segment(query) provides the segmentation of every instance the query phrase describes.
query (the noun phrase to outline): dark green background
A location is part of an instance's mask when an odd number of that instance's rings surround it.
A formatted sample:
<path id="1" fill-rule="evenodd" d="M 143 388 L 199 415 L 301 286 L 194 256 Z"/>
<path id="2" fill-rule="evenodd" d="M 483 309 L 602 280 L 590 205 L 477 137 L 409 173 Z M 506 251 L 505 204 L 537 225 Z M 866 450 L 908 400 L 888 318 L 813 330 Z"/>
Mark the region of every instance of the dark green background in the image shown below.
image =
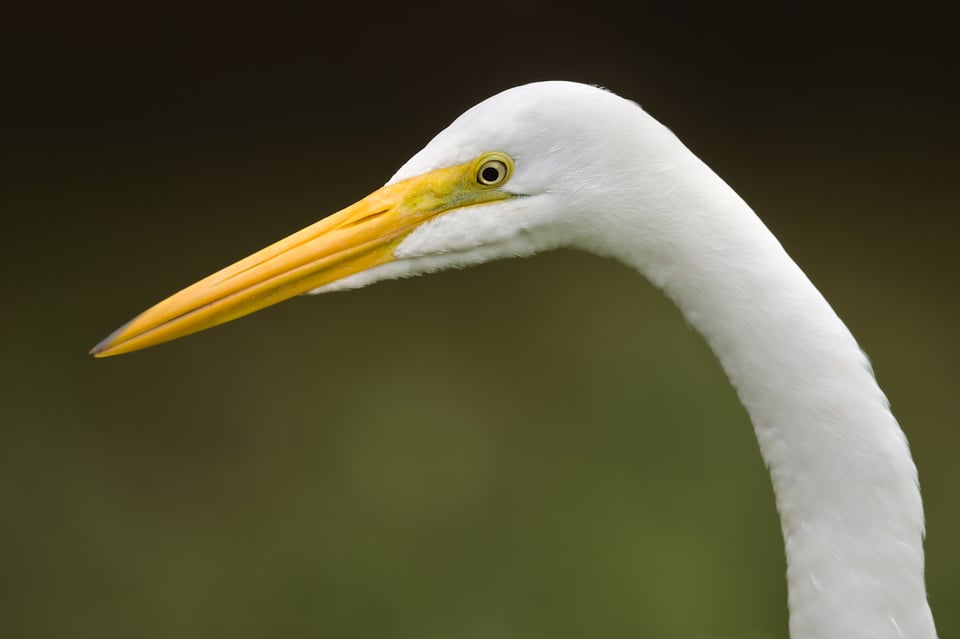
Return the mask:
<path id="1" fill-rule="evenodd" d="M 593 3 L 566 9 L 543 3 L 470 2 L 298 10 L 179 4 L 134 8 L 21 4 L 2 11 L 3 311 L 0 368 L 0 635 L 7 637 L 463 637 L 782 637 L 786 635 L 784 558 L 772 493 L 748 420 L 708 349 L 657 290 L 617 263 L 568 251 L 288 303 L 213 331 L 134 355 L 96 362 L 85 351 L 111 330 L 166 294 L 368 193 L 461 111 L 498 90 L 531 80 L 561 78 L 597 83 L 638 101 L 670 127 L 750 202 L 840 312 L 870 356 L 918 461 L 928 517 L 928 584 L 942 637 L 960 636 L 960 470 L 957 465 L 958 316 L 956 54 L 952 22 L 924 4 L 885 13 L 871 6 L 806 3 L 802 13 L 765 5 L 639 5 L 629 14 Z"/>

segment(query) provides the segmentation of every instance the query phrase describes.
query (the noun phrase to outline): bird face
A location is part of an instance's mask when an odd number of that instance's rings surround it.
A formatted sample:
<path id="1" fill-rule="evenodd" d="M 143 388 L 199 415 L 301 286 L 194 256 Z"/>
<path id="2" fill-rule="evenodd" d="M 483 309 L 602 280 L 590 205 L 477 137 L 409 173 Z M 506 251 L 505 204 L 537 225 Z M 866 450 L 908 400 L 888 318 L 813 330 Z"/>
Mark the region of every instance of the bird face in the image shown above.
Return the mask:
<path id="1" fill-rule="evenodd" d="M 527 222 L 522 221 L 524 195 L 506 189 L 516 169 L 513 158 L 503 151 L 487 151 L 470 160 L 392 182 L 346 208 L 182 290 L 139 315 L 95 347 L 91 354 L 101 357 L 142 349 L 226 322 L 300 294 L 359 287 L 377 280 L 406 276 L 530 251 L 521 240 Z"/>
<path id="2" fill-rule="evenodd" d="M 566 244 L 576 244 L 574 236 L 592 224 L 582 216 L 601 203 L 602 186 L 615 175 L 610 168 L 620 159 L 597 141 L 609 137 L 611 113 L 618 113 L 628 102 L 599 89 L 568 83 L 544 83 L 505 91 L 467 111 L 402 167 L 387 185 L 350 206 L 182 290 L 131 320 L 95 347 L 91 352 L 99 358 L 138 350 L 221 324 L 297 295 L 355 288 L 381 280 L 476 264 L 498 258 L 525 255 Z"/>

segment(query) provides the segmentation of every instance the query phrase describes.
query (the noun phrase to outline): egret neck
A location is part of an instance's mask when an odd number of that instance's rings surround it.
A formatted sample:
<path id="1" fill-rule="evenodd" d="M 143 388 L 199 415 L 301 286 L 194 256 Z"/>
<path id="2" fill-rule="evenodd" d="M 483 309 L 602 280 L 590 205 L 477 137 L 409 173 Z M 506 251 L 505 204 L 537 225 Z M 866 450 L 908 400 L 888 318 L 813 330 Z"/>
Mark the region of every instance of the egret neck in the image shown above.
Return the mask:
<path id="1" fill-rule="evenodd" d="M 688 322 L 702 334 L 718 358 L 749 415 L 773 483 L 786 549 L 791 636 L 795 638 L 933 638 L 936 633 L 925 593 L 923 548 L 924 522 L 916 469 L 903 434 L 863 352 L 843 322 L 749 206 L 664 127 L 647 117 L 642 144 L 656 140 L 661 162 L 632 176 L 636 182 L 623 190 L 660 194 L 642 201 L 643 215 L 630 215 L 627 205 L 594 212 L 605 219 L 584 242 L 586 248 L 615 257 L 643 273 L 675 302 Z M 643 250 L 637 250 L 636 237 L 645 236 Z M 650 225 L 650 217 L 662 217 L 662 224 Z M 651 226 L 660 230 L 659 237 L 651 237 Z"/>

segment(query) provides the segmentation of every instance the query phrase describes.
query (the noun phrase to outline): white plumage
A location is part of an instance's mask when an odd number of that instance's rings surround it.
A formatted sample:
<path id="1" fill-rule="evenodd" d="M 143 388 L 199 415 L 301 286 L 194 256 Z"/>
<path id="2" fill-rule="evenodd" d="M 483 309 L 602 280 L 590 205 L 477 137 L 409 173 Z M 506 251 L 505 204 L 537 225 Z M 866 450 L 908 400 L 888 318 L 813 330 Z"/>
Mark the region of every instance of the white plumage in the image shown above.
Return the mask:
<path id="1" fill-rule="evenodd" d="M 668 130 L 633 103 L 598 88 L 567 82 L 544 82 L 510 89 L 471 108 L 411 158 L 383 189 L 349 209 L 302 232 L 297 248 L 320 237 L 326 243 L 312 251 L 306 274 L 274 301 L 305 291 L 322 292 L 354 288 L 377 281 L 569 246 L 620 259 L 663 289 L 715 352 L 750 416 L 774 485 L 786 548 L 791 636 L 795 639 L 930 639 L 936 635 L 924 585 L 923 514 L 916 471 L 904 436 L 857 343 L 829 305 L 745 202 Z M 97 354 L 107 354 L 125 340 L 162 341 L 257 309 L 251 308 L 194 327 L 193 315 L 209 301 L 158 304 L 165 316 L 138 318 L 98 347 Z M 429 186 L 431 178 L 491 152 L 500 152 L 513 159 L 512 171 L 493 192 L 498 199 L 464 200 L 467 186 Z M 438 199 L 443 205 L 408 224 L 402 212 L 388 229 L 402 228 L 383 252 L 356 267 L 342 268 L 344 247 L 362 245 L 346 234 L 381 223 L 395 210 L 425 211 L 424 197 Z M 270 262 L 289 249 L 278 244 L 245 261 L 241 269 L 208 278 L 215 286 Z M 190 327 L 170 336 L 145 339 L 152 331 L 189 319 Z M 410 184 L 415 195 L 394 206 L 393 188 L 406 192 Z M 281 287 L 265 276 L 268 290 Z M 238 289 L 242 298 L 254 287 Z M 381 193 L 391 204 L 379 205 Z"/>

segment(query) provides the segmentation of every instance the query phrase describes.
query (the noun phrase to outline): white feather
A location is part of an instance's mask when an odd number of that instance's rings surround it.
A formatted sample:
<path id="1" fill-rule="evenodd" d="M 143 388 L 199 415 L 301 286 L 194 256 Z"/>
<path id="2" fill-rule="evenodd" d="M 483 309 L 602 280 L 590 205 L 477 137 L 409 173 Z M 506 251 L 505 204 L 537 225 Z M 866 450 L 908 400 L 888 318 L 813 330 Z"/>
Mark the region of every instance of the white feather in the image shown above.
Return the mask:
<path id="1" fill-rule="evenodd" d="M 934 638 L 936 633 L 924 586 L 923 515 L 916 470 L 903 433 L 854 338 L 821 295 L 750 208 L 668 130 L 633 103 L 596 87 L 564 82 L 546 82 L 510 89 L 468 110 L 398 171 L 391 182 L 467 161 L 489 150 L 511 154 L 517 167 L 505 189 L 520 196 L 503 202 L 453 210 L 417 228 L 398 247 L 395 261 L 317 289 L 321 292 L 359 287 L 379 280 L 474 264 L 568 245 L 619 259 L 640 271 L 673 299 L 691 325 L 702 333 L 722 364 L 750 416 L 774 486 L 786 548 L 791 635 L 796 639 Z"/>

